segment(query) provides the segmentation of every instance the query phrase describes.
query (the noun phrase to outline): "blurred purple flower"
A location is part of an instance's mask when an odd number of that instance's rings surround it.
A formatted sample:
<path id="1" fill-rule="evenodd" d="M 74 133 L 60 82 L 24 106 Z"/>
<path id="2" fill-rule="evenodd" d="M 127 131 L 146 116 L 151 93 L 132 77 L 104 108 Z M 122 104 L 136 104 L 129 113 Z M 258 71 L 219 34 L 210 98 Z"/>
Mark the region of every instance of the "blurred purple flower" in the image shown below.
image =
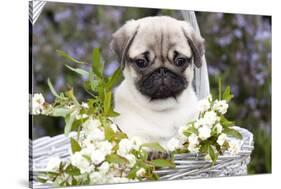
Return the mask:
<path id="1" fill-rule="evenodd" d="M 257 105 L 257 101 L 255 97 L 247 97 L 249 98 L 245 99 L 245 105 L 249 106 L 251 109 L 255 109 Z"/>
<path id="2" fill-rule="evenodd" d="M 115 22 L 119 22 L 121 19 L 123 13 L 119 10 L 115 9 L 113 11 L 112 9 L 110 13 L 109 11 L 111 17 L 114 21 Z"/>
<path id="3" fill-rule="evenodd" d="M 59 22 L 63 21 L 68 18 L 70 18 L 71 14 L 71 10 L 70 9 L 66 9 L 66 10 L 59 12 L 55 13 L 55 21 Z"/>
<path id="4" fill-rule="evenodd" d="M 256 32 L 255 39 L 255 40 L 262 41 L 267 40 L 271 38 L 271 32 L 265 30 L 263 31 L 259 30 Z"/>
<path id="5" fill-rule="evenodd" d="M 238 86 L 234 84 L 230 84 L 231 92 L 232 92 L 234 96 L 238 96 L 240 91 L 239 87 Z"/>
<path id="6" fill-rule="evenodd" d="M 242 34 L 241 30 L 239 29 L 235 29 L 234 32 L 235 37 L 240 38 L 241 38 Z"/>
<path id="7" fill-rule="evenodd" d="M 65 87 L 65 81 L 64 76 L 61 75 L 57 77 L 56 80 L 54 87 L 57 89 L 59 89 L 63 88 L 64 85 Z"/>
<path id="8" fill-rule="evenodd" d="M 258 73 L 255 74 L 255 78 L 257 81 L 259 86 L 263 85 L 265 83 L 265 79 L 266 75 L 262 72 Z"/>
<path id="9" fill-rule="evenodd" d="M 240 61 L 242 57 L 242 53 L 239 51 L 238 50 L 235 54 L 235 57 L 237 61 Z"/>
<path id="10" fill-rule="evenodd" d="M 218 74 L 220 74 L 220 70 L 216 67 L 209 65 L 208 68 L 208 72 L 210 76 L 220 75 Z"/>
<path id="11" fill-rule="evenodd" d="M 259 54 L 257 52 L 253 52 L 250 57 L 250 62 L 253 64 L 257 63 L 256 62 L 259 58 Z"/>
<path id="12" fill-rule="evenodd" d="M 224 47 L 230 44 L 231 44 L 233 37 L 231 34 L 227 34 L 229 35 L 226 35 L 218 39 L 217 42 L 221 47 Z"/>
<path id="13" fill-rule="evenodd" d="M 88 16 L 89 16 L 92 11 L 93 13 L 93 6 L 89 5 L 84 5 L 84 6 L 76 11 L 76 14 L 79 20 L 83 20 L 84 19 Z"/>
<path id="14" fill-rule="evenodd" d="M 236 15 L 236 19 L 238 26 L 242 27 L 246 26 L 246 21 L 243 15 Z"/>
<path id="15" fill-rule="evenodd" d="M 119 67 L 119 63 L 116 61 L 114 61 L 106 65 L 105 72 L 106 75 L 108 76 L 112 75 L 115 70 Z"/>

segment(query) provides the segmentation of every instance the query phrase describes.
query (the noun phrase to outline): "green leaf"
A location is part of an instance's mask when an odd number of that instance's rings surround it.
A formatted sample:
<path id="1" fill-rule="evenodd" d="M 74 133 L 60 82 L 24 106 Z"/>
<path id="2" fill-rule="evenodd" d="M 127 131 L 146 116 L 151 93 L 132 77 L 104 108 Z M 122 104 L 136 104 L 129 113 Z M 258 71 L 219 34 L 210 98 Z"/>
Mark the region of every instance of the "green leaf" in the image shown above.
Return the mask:
<path id="1" fill-rule="evenodd" d="M 110 126 L 104 126 L 105 139 L 110 141 L 114 138 L 115 134 L 115 133 Z"/>
<path id="2" fill-rule="evenodd" d="M 87 161 L 91 162 L 91 157 L 88 155 L 82 155 Z"/>
<path id="3" fill-rule="evenodd" d="M 72 125 L 75 119 L 76 114 L 72 113 L 68 114 L 65 118 L 65 125 L 64 132 L 67 137 L 68 135 L 72 129 Z"/>
<path id="4" fill-rule="evenodd" d="M 97 85 L 98 87 L 98 82 L 94 77 L 93 69 L 91 67 L 89 74 L 89 78 L 88 79 L 90 83 L 90 87 L 92 91 L 96 91 Z"/>
<path id="5" fill-rule="evenodd" d="M 73 88 L 69 89 L 69 90 L 65 92 L 65 95 L 69 98 L 74 101 L 74 102 L 78 107 L 80 105 L 76 98 L 74 94 Z"/>
<path id="6" fill-rule="evenodd" d="M 151 161 L 150 162 L 150 163 L 157 167 L 161 167 L 162 168 L 166 167 L 175 168 L 175 165 L 172 161 L 163 159 L 156 159 Z"/>
<path id="7" fill-rule="evenodd" d="M 234 129 L 230 128 L 224 128 L 222 132 L 229 136 L 234 137 L 240 139 L 242 139 L 243 138 L 241 134 L 241 133 Z"/>
<path id="8" fill-rule="evenodd" d="M 144 150 L 141 150 L 140 154 L 141 152 L 141 156 L 143 160 L 147 160 L 148 158 L 148 152 Z"/>
<path id="9" fill-rule="evenodd" d="M 37 180 L 42 183 L 45 183 L 49 180 L 47 178 L 39 177 L 37 177 Z"/>
<path id="10" fill-rule="evenodd" d="M 48 77 L 47 82 L 51 92 L 55 97 L 60 98 L 61 98 L 55 90 L 49 78 Z"/>
<path id="11" fill-rule="evenodd" d="M 73 138 L 71 136 L 70 140 L 72 152 L 73 153 L 81 151 L 81 147 L 77 141 Z"/>
<path id="12" fill-rule="evenodd" d="M 66 173 L 72 176 L 77 176 L 81 174 L 80 171 L 80 169 L 70 164 L 66 167 L 65 171 Z"/>
<path id="13" fill-rule="evenodd" d="M 146 147 L 156 151 L 165 152 L 167 151 L 160 145 L 161 144 L 154 142 L 156 143 L 145 143 L 140 146 L 142 147 Z"/>
<path id="14" fill-rule="evenodd" d="M 90 74 L 86 71 L 82 69 L 78 68 L 74 68 L 70 66 L 66 65 L 65 66 L 72 71 L 77 73 L 85 77 L 88 77 L 89 75 Z"/>
<path id="15" fill-rule="evenodd" d="M 215 163 L 218 157 L 218 156 L 215 152 L 212 146 L 213 145 L 208 144 L 208 153 L 211 158 L 212 162 Z"/>
<path id="16" fill-rule="evenodd" d="M 138 166 L 133 166 L 131 170 L 129 171 L 128 176 L 129 179 L 135 179 L 136 175 L 136 173 L 139 169 Z"/>
<path id="17" fill-rule="evenodd" d="M 72 176 L 72 179 L 71 186 L 75 186 L 79 184 L 78 183 L 74 176 Z"/>
<path id="18" fill-rule="evenodd" d="M 111 109 L 110 109 L 108 113 L 107 114 L 108 117 L 116 117 L 120 115 L 120 113 L 116 112 Z"/>
<path id="19" fill-rule="evenodd" d="M 103 78 L 102 71 L 103 65 L 101 63 L 100 55 L 99 50 L 98 48 L 94 48 L 93 53 L 93 62 L 92 67 L 93 71 L 96 75 L 97 77 L 102 78 Z"/>
<path id="20" fill-rule="evenodd" d="M 106 85 L 107 90 L 111 90 L 122 78 L 122 70 L 119 68 L 118 68 L 114 71 L 113 75 L 109 78 L 109 80 Z"/>
<path id="21" fill-rule="evenodd" d="M 111 108 L 112 93 L 113 92 L 108 92 L 105 94 L 104 103 L 104 115 L 107 115 L 109 112 Z"/>
<path id="22" fill-rule="evenodd" d="M 116 154 L 111 154 L 106 156 L 106 161 L 110 162 L 111 163 L 124 164 L 128 163 L 128 160 Z"/>
<path id="23" fill-rule="evenodd" d="M 223 94 L 223 99 L 227 101 L 228 102 L 234 97 L 231 93 L 230 85 L 229 87 L 228 85 Z"/>
<path id="24" fill-rule="evenodd" d="M 79 61 L 76 59 L 70 56 L 66 53 L 65 52 L 60 50 L 56 50 L 56 51 L 58 55 L 63 57 L 73 62 L 80 64 L 88 64 L 85 62 Z"/>
<path id="25" fill-rule="evenodd" d="M 128 138 L 126 134 L 122 132 L 116 132 L 115 135 L 115 140 L 119 141 L 125 138 Z"/>
<path id="26" fill-rule="evenodd" d="M 223 116 L 221 116 L 220 122 L 222 126 L 227 127 L 234 126 L 234 122 L 228 120 Z"/>
<path id="27" fill-rule="evenodd" d="M 208 149 L 209 145 L 207 142 L 203 142 L 205 143 L 202 143 L 199 151 L 204 154 L 204 153 L 208 153 Z"/>
<path id="28" fill-rule="evenodd" d="M 51 114 L 52 116 L 57 117 L 64 117 L 69 114 L 72 110 L 71 109 L 63 108 L 59 108 L 55 107 Z"/>
<path id="29" fill-rule="evenodd" d="M 189 129 L 184 130 L 183 134 L 188 137 L 189 136 L 192 134 L 198 134 L 198 132 L 196 128 L 192 126 L 192 127 L 187 128 Z"/>

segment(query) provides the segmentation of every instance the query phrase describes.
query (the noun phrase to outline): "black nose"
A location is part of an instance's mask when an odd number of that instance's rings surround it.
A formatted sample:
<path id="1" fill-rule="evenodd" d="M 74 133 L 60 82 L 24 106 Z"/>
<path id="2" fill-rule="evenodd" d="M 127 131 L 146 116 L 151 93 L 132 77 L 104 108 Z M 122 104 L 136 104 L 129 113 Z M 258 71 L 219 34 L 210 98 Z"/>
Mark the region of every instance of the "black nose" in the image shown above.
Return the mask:
<path id="1" fill-rule="evenodd" d="M 158 70 L 159 75 L 163 77 L 164 76 L 167 74 L 168 70 L 167 68 L 162 67 L 161 66 Z"/>

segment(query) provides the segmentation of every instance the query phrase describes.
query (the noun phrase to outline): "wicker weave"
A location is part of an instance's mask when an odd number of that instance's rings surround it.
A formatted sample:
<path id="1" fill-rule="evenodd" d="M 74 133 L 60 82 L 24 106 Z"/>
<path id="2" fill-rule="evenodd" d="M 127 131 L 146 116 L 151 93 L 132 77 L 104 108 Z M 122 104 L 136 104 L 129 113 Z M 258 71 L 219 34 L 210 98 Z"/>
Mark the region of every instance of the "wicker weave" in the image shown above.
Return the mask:
<path id="1" fill-rule="evenodd" d="M 213 165 L 208 161 L 206 161 L 202 155 L 194 154 L 181 154 L 175 155 L 176 169 L 161 169 L 156 171 L 160 177 L 160 180 L 165 180 L 186 179 L 193 178 L 216 177 L 224 176 L 247 175 L 247 165 L 250 160 L 250 156 L 253 149 L 253 135 L 248 130 L 238 127 L 233 127 L 242 134 L 243 138 L 241 148 L 239 154 L 235 155 L 226 154 L 222 156 L 219 156 L 217 162 Z M 36 182 L 36 176 L 42 171 L 46 168 L 49 158 L 53 156 L 57 156 L 62 159 L 66 159 L 69 157 L 70 147 L 69 138 L 64 135 L 60 135 L 53 137 L 44 137 L 30 142 L 30 182 L 34 188 L 43 188 L 50 187 L 50 185 L 40 183 Z M 77 133 L 71 133 L 71 136 L 75 137 Z M 236 139 L 230 139 L 233 140 L 238 140 Z"/>

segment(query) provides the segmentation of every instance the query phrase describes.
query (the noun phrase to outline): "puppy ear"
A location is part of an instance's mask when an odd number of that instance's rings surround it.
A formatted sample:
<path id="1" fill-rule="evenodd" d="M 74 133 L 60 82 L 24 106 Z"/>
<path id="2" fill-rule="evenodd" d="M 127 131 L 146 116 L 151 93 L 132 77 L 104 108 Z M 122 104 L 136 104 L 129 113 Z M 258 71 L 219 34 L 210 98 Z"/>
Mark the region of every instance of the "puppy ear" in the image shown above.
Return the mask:
<path id="1" fill-rule="evenodd" d="M 191 25 L 188 23 L 184 21 L 182 29 L 183 29 L 183 32 L 192 50 L 194 57 L 194 63 L 198 68 L 201 67 L 202 63 L 202 58 L 205 52 L 204 40 L 200 35 L 199 33 L 195 32 Z"/>
<path id="2" fill-rule="evenodd" d="M 118 56 L 121 65 L 121 69 L 123 70 L 125 66 L 125 63 L 127 56 L 128 51 L 137 33 L 138 29 L 139 25 L 138 27 L 137 21 L 133 20 L 130 20 L 124 25 L 115 32 L 112 37 L 114 37 L 113 38 L 110 45 L 111 45 L 111 47 L 115 52 Z"/>

